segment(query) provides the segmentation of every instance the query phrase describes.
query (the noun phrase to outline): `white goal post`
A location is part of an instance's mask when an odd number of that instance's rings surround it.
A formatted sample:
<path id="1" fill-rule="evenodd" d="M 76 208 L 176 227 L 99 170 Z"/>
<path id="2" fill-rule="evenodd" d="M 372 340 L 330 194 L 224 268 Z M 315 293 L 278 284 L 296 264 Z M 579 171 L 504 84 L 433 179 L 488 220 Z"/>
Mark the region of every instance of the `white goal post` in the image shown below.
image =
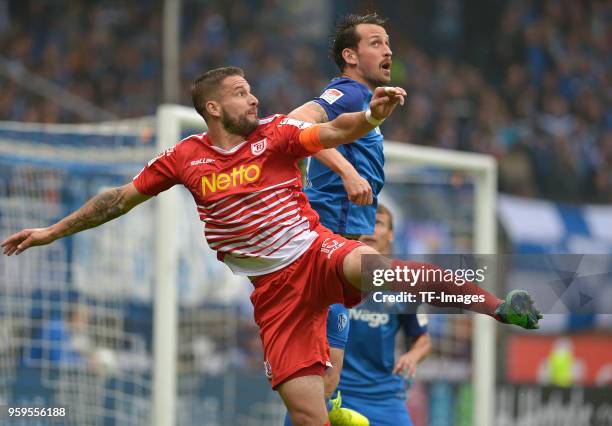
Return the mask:
<path id="1" fill-rule="evenodd" d="M 157 258 L 154 295 L 154 359 L 153 382 L 153 417 L 155 426 L 172 426 L 176 423 L 177 377 L 177 332 L 178 328 L 177 279 L 177 260 L 174 254 L 177 236 L 171 227 L 163 225 L 176 222 L 177 193 L 171 189 L 158 198 L 155 254 Z M 416 165 L 425 165 L 465 172 L 474 178 L 475 213 L 473 222 L 474 254 L 495 254 L 497 237 L 496 231 L 495 210 L 497 191 L 497 163 L 491 156 L 410 145 L 396 142 L 385 142 L 385 155 L 388 160 L 395 160 Z M 495 401 L 495 321 L 483 315 L 476 315 L 474 319 L 473 338 L 473 348 L 474 419 L 477 426 L 494 425 Z M 181 138 L 182 129 L 190 128 L 199 131 L 205 130 L 205 124 L 201 117 L 191 108 L 175 105 L 161 105 L 157 112 L 157 147 L 160 152 L 175 145 Z"/>

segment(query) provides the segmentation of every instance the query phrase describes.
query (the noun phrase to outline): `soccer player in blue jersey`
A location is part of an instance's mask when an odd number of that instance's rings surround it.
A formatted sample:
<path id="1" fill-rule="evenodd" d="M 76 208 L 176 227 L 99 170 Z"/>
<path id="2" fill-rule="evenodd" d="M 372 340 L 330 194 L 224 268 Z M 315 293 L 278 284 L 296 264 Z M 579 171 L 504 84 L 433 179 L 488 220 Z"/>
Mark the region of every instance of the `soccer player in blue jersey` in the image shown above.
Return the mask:
<path id="1" fill-rule="evenodd" d="M 342 407 L 355 410 L 366 417 L 373 426 L 411 426 L 412 424 L 406 405 L 405 381 L 403 377 L 412 377 L 416 372 L 417 364 L 430 352 L 431 343 L 426 326 L 426 316 L 422 314 L 402 314 L 402 303 L 390 307 L 389 311 L 381 312 L 379 304 L 368 310 L 368 300 L 350 311 L 349 317 L 350 329 L 348 341 L 345 348 L 344 363 L 338 388 L 341 393 L 341 401 Z M 360 240 L 385 254 L 391 254 L 393 239 L 393 220 L 391 212 L 383 205 L 379 204 L 377 209 L 375 230 L 373 236 L 364 236 Z M 401 332 L 405 336 L 406 343 L 410 343 L 409 350 L 395 360 L 395 349 L 396 335 Z M 330 334 L 335 330 L 328 328 L 328 340 L 337 340 L 338 336 Z"/>
<path id="2" fill-rule="evenodd" d="M 377 127 L 364 137 L 350 144 L 334 149 L 323 150 L 312 157 L 308 169 L 308 180 L 305 191 L 312 205 L 319 215 L 322 224 L 335 232 L 351 239 L 373 234 L 376 220 L 377 197 L 384 185 L 384 172 L 383 135 Z M 326 86 L 320 96 L 291 112 L 290 117 L 316 123 L 326 122 L 345 112 L 354 112 L 366 110 L 373 91 L 377 86 L 389 84 L 391 76 L 392 53 L 389 42 L 389 37 L 384 27 L 385 20 L 375 13 L 364 15 L 348 15 L 338 23 L 330 48 L 330 53 L 341 73 Z M 328 370 L 325 377 L 325 395 L 328 400 L 338 385 L 343 362 L 344 348 L 349 330 L 348 325 L 339 332 L 333 326 L 349 313 L 342 305 L 333 305 L 330 309 L 327 328 L 332 368 Z M 349 412 L 329 403 L 331 425 L 347 425 L 362 426 L 368 423 L 356 413 Z"/>
<path id="3" fill-rule="evenodd" d="M 321 223 L 333 231 L 347 238 L 357 239 L 364 235 L 372 235 L 375 230 L 377 198 L 384 184 L 384 169 L 383 136 L 378 126 L 363 137 L 350 144 L 321 151 L 312 156 L 307 174 L 308 180 L 305 191 L 313 208 L 319 213 Z M 349 15 L 340 21 L 332 38 L 330 53 L 340 71 L 340 76 L 333 79 L 318 97 L 291 112 L 289 116 L 306 122 L 321 123 L 332 120 L 343 113 L 367 110 L 374 88 L 389 84 L 391 77 L 392 54 L 384 19 L 375 13 L 364 15 Z M 342 368 L 344 351 L 340 338 L 332 344 L 334 326 L 343 315 L 343 306 L 335 305 L 330 308 L 327 327 L 332 368 L 328 369 L 324 378 L 326 399 L 330 398 L 337 386 Z M 335 426 L 367 426 L 367 419 L 355 412 L 339 407 L 338 400 L 334 403 L 328 403 L 330 423 Z M 349 331 L 347 326 L 342 332 Z"/>
<path id="4" fill-rule="evenodd" d="M 371 235 L 374 231 L 377 197 L 384 185 L 384 172 L 383 135 L 377 127 L 364 137 L 342 147 L 322 151 L 312 157 L 308 170 L 308 185 L 306 192 L 311 203 L 320 216 L 322 223 L 337 233 L 347 236 Z M 331 46 L 330 52 L 342 75 L 333 79 L 318 97 L 293 111 L 290 116 L 306 121 L 319 123 L 331 120 L 343 113 L 361 111 L 366 109 L 375 87 L 388 84 L 391 76 L 392 53 L 389 43 L 389 37 L 384 27 L 385 20 L 375 13 L 361 16 L 349 15 L 338 24 Z"/>

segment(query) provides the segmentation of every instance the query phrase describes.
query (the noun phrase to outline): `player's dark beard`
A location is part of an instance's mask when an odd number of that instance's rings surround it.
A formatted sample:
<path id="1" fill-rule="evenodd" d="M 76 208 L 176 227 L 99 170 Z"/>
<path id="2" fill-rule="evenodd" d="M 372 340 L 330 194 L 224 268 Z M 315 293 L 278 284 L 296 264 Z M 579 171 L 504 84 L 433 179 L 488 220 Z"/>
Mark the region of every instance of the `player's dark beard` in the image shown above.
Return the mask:
<path id="1" fill-rule="evenodd" d="M 374 87 L 386 86 L 390 83 L 390 79 L 388 79 L 384 77 L 374 76 L 368 73 L 364 76 L 367 82 Z"/>
<path id="2" fill-rule="evenodd" d="M 374 87 L 387 86 L 390 82 L 390 78 L 389 80 L 380 78 L 373 78 L 369 76 L 366 76 L 366 79 L 370 85 L 371 84 Z"/>
<path id="3" fill-rule="evenodd" d="M 252 121 L 249 120 L 246 115 L 239 116 L 237 120 L 233 120 L 228 114 L 223 114 L 222 123 L 226 131 L 230 133 L 246 137 L 256 129 L 259 123 L 256 120 Z"/>

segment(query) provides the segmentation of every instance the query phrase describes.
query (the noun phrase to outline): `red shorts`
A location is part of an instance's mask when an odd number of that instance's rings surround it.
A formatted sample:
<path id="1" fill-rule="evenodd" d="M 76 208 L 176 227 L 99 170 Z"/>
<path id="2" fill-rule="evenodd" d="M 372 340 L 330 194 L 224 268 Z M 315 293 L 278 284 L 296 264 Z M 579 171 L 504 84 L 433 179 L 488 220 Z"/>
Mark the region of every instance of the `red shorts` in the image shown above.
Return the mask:
<path id="1" fill-rule="evenodd" d="M 343 261 L 346 255 L 363 243 L 345 238 L 320 225 L 315 229 L 319 236 L 308 250 L 290 265 L 278 271 L 254 279 L 255 289 L 251 296 L 254 309 L 255 320 L 260 329 L 260 336 L 264 347 L 265 371 L 274 388 L 290 378 L 300 377 L 294 373 L 312 367 L 305 371 L 317 371 L 323 374 L 325 367 L 329 365 L 329 348 L 326 333 L 326 323 L 329 306 L 336 303 L 341 303 L 348 307 L 354 306 L 361 301 L 361 292 L 353 287 L 343 276 Z"/>

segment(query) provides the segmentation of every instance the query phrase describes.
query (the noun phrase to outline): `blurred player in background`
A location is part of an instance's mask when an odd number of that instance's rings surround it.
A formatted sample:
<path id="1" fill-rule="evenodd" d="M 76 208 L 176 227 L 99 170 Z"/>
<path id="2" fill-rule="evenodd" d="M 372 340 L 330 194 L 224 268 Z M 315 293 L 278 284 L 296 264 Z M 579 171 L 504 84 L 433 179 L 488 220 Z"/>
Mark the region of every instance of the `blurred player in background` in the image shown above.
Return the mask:
<path id="1" fill-rule="evenodd" d="M 379 305 L 370 307 L 367 300 L 350 311 L 350 331 L 345 350 L 344 363 L 339 385 L 338 399 L 344 407 L 355 410 L 367 417 L 371 425 L 382 426 L 408 426 L 412 424 L 406 405 L 406 384 L 403 377 L 414 377 L 417 365 L 431 351 L 431 340 L 427 332 L 427 320 L 424 314 L 402 314 L 402 304 L 391 305 L 382 311 Z M 361 241 L 371 246 L 383 254 L 391 254 L 393 241 L 393 218 L 391 213 L 383 204 L 378 204 L 374 235 L 361 237 Z M 396 336 L 402 330 L 408 350 L 395 361 Z"/>
<path id="2" fill-rule="evenodd" d="M 178 184 L 182 184 L 191 192 L 201 219 L 205 224 L 205 237 L 220 259 L 236 274 L 250 276 L 255 288 L 251 297 L 264 348 L 266 372 L 274 389 L 280 393 L 295 425 L 328 425 L 329 419 L 325 404 L 323 376 L 330 359 L 325 327 L 329 306 L 335 303 L 353 306 L 361 300 L 362 256 L 372 254 L 379 269 L 410 268 L 440 270 L 436 265 L 385 259 L 373 248 L 333 233 L 319 223 L 317 214 L 310 206 L 302 190 L 301 175 L 297 161 L 321 150 L 350 142 L 368 133 L 385 119 L 407 95 L 402 88 L 376 88 L 366 112 L 343 114 L 331 122 L 314 125 L 277 114 L 259 121 L 257 114 L 258 99 L 252 94 L 241 68 L 223 67 L 204 73 L 193 84 L 192 95 L 195 108 L 208 124 L 208 132 L 190 136 L 150 161 L 131 183 L 107 190 L 94 197 L 78 210 L 49 227 L 20 230 L 1 243 L 5 255 L 19 254 L 31 247 L 48 244 L 58 239 L 102 224 L 126 213 L 137 205 Z M 416 293 L 425 289 L 436 294 L 468 294 L 482 296 L 482 302 L 469 304 L 456 302 L 444 304 L 490 315 L 502 322 L 511 322 L 527 328 L 535 328 L 540 317 L 525 293 L 515 294 L 503 301 L 470 282 L 458 286 L 454 280 L 415 281 L 405 291 Z M 517 297 L 525 304 L 516 309 Z"/>

